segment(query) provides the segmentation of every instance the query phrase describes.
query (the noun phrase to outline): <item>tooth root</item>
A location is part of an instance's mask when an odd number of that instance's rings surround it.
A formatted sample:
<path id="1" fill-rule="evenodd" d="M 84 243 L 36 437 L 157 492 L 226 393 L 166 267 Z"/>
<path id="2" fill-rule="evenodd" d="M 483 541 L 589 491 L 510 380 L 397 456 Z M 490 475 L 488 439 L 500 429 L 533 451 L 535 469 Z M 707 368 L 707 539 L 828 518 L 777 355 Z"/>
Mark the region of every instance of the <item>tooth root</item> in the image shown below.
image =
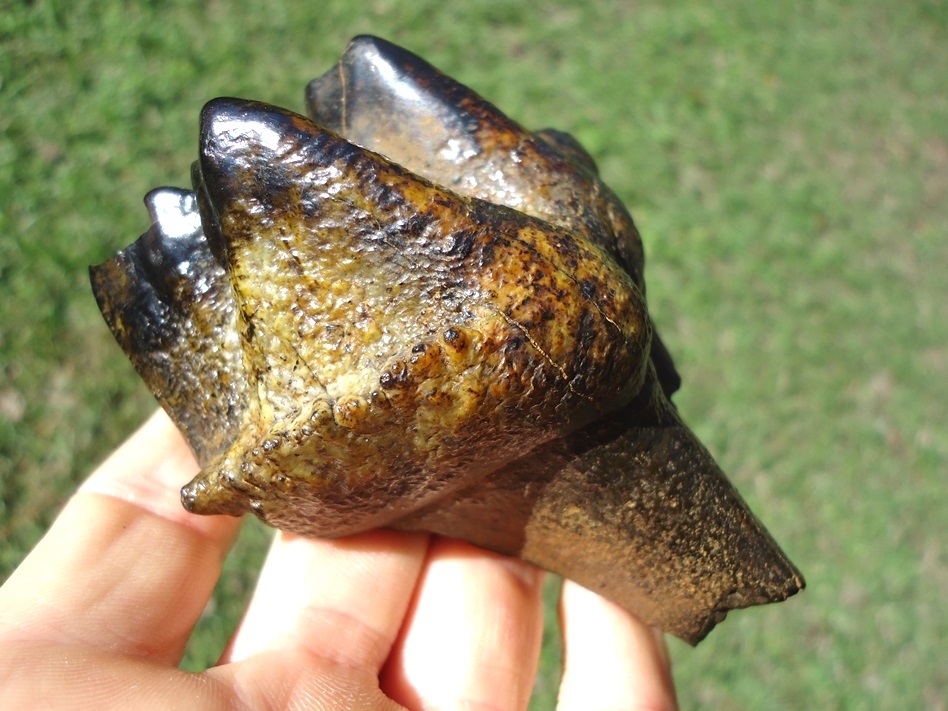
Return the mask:
<path id="1" fill-rule="evenodd" d="M 802 576 L 759 523 L 712 458 L 656 390 L 653 394 L 579 431 L 512 462 L 435 508 L 429 508 L 397 523 L 400 529 L 427 530 L 521 558 L 575 581 L 634 611 L 649 623 L 696 645 L 731 609 L 784 600 L 804 587 Z"/>

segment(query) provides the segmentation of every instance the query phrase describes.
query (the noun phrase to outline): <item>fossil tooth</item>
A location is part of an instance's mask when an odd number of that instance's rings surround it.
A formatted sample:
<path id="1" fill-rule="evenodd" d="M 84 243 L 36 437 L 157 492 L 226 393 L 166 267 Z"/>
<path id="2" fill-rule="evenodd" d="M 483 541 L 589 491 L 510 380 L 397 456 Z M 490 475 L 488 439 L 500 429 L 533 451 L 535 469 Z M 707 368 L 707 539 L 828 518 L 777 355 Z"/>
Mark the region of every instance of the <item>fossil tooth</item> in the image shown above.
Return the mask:
<path id="1" fill-rule="evenodd" d="M 336 68 L 309 84 L 309 118 L 257 102 L 216 98 L 202 111 L 199 159 L 192 169 L 193 192 L 163 187 L 145 197 L 154 224 L 137 242 L 91 271 L 93 290 L 106 321 L 138 371 L 189 440 L 203 469 L 181 492 L 185 507 L 197 513 L 239 515 L 249 510 L 271 525 L 309 535 L 340 536 L 381 526 L 434 531 L 523 558 L 576 580 L 694 644 L 733 608 L 784 599 L 803 587 L 803 579 L 748 509 L 668 400 L 680 383 L 671 359 L 650 323 L 645 302 L 641 240 L 629 215 L 596 174 L 595 164 L 574 139 L 556 131 L 529 133 L 471 91 L 404 50 L 376 38 L 358 37 L 351 43 Z"/>
<path id="2" fill-rule="evenodd" d="M 352 142 L 382 154 L 411 171 L 458 193 L 511 207 L 580 234 L 609 252 L 644 291 L 642 242 L 633 221 L 617 197 L 598 178 L 595 162 L 576 140 L 564 132 L 548 129 L 534 133 L 525 130 L 467 87 L 446 76 L 415 55 L 382 39 L 361 35 L 353 39 L 337 65 L 307 86 L 307 111 L 316 123 L 336 132 Z M 652 342 L 652 357 L 667 395 L 672 394 L 681 383 L 671 359 L 656 333 Z"/>

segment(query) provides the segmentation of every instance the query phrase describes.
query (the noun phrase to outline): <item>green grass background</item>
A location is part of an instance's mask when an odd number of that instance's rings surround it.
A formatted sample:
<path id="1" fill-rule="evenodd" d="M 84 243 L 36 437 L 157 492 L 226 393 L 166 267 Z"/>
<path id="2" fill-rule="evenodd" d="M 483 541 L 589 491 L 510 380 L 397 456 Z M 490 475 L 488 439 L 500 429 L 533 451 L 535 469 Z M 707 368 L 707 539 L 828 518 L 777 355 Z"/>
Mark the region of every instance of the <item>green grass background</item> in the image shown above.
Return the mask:
<path id="1" fill-rule="evenodd" d="M 301 109 L 304 83 L 330 66 L 354 33 L 377 33 L 418 52 L 531 127 L 551 125 L 573 132 L 595 155 L 608 182 L 629 205 L 646 239 L 650 308 L 685 378 L 676 403 L 808 579 L 807 592 L 784 604 L 736 613 L 696 649 L 670 643 L 683 707 L 712 709 L 945 709 L 948 695 L 948 515 L 945 492 L 948 319 L 948 6 L 940 0 L 733 1 L 439 2 L 431 0 L 333 0 L 317 2 L 0 1 L 0 580 L 16 566 L 84 475 L 154 407 L 99 317 L 87 283 L 86 265 L 102 261 L 148 227 L 141 198 L 153 185 L 188 185 L 200 107 L 213 96 L 234 95 Z M 213 660 L 250 590 L 268 538 L 262 527 L 250 524 L 241 540 L 187 657 L 191 669 Z M 555 616 L 550 614 L 550 637 L 533 707 L 552 708 L 556 684 Z"/>

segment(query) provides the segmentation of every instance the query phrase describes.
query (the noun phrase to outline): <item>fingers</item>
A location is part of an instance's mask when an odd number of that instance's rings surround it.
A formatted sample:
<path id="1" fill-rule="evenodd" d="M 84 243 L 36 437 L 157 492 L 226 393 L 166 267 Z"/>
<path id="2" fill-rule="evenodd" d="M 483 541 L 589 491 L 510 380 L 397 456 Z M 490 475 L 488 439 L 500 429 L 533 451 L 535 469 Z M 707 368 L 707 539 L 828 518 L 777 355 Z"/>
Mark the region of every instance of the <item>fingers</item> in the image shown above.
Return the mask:
<path id="1" fill-rule="evenodd" d="M 154 661 L 176 664 L 218 578 L 221 565 L 239 526 L 239 520 L 226 517 L 201 518 L 187 514 L 177 501 L 177 491 L 198 469 L 185 442 L 164 413 L 155 414 L 90 477 L 77 494 L 71 499 L 45 537 L 0 590 L 0 639 L 41 640 L 63 644 L 82 645 Z"/>
<path id="2" fill-rule="evenodd" d="M 397 705 L 385 698 L 379 688 L 379 672 L 396 639 L 424 562 L 428 538 L 425 534 L 376 531 L 334 541 L 309 539 L 281 532 L 276 535 L 247 612 L 221 659 L 221 664 L 206 674 L 234 691 L 243 704 L 251 708 L 374 709 L 397 709 Z"/>
<path id="3" fill-rule="evenodd" d="M 425 534 L 375 531 L 339 540 L 315 540 L 281 532 L 277 534 L 261 573 L 260 579 L 243 621 L 222 658 L 223 663 L 243 660 L 265 651 L 302 650 L 308 654 L 344 666 L 369 668 L 376 677 L 396 638 L 424 562 L 428 538 Z"/>
<path id="4" fill-rule="evenodd" d="M 240 522 L 233 518 L 190 516 L 179 507 L 177 491 L 198 469 L 184 441 L 164 414 L 155 415 L 89 478 L 41 542 L 0 590 L 0 647 L 23 661 L 29 649 L 36 649 L 38 670 L 49 660 L 65 676 L 94 658 L 131 664 L 126 681 L 140 673 L 142 682 L 165 677 L 168 687 L 193 685 L 191 699 L 203 695 L 208 707 L 237 704 L 265 708 L 392 708 L 379 689 L 409 708 L 471 707 L 496 710 L 525 708 L 532 689 L 542 630 L 541 573 L 526 563 L 485 552 L 461 542 L 408 533 L 372 532 L 341 541 L 316 541 L 278 533 L 250 608 L 219 666 L 204 675 L 188 675 L 166 667 L 178 663 L 187 640 L 210 595 Z M 561 605 L 565 652 L 560 709 L 674 708 L 676 702 L 663 638 L 618 607 L 567 581 Z M 12 659 L 0 671 L 22 667 Z"/>
<path id="5" fill-rule="evenodd" d="M 564 667 L 557 708 L 561 711 L 608 709 L 677 709 L 669 659 L 663 637 L 659 631 L 646 625 L 616 605 L 568 580 L 564 582 L 561 602 L 561 622 L 564 644 Z"/>
<path id="6" fill-rule="evenodd" d="M 434 538 L 430 544 L 429 559 L 421 578 L 403 633 L 382 675 L 382 689 L 393 698 L 409 708 L 487 708 L 498 711 L 525 708 L 532 690 L 542 633 L 542 573 L 529 564 L 490 553 L 459 541 Z"/>

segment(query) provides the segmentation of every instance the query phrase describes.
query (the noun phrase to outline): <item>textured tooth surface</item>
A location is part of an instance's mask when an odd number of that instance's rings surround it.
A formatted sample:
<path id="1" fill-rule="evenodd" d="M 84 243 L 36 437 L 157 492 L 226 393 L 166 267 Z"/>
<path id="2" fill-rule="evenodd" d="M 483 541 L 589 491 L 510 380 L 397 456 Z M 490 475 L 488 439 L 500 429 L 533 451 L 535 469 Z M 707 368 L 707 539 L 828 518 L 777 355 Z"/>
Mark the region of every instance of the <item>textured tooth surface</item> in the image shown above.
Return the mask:
<path id="1" fill-rule="evenodd" d="M 410 170 L 459 193 L 512 207 L 584 236 L 610 252 L 632 274 L 640 288 L 643 257 L 640 237 L 629 215 L 615 196 L 596 178 L 593 160 L 572 140 L 570 155 L 566 155 L 536 134 L 527 131 L 467 87 L 442 74 L 420 58 L 379 38 L 362 36 L 352 42 L 336 68 L 310 83 L 307 92 L 308 111 L 315 121 L 345 136 L 348 140 L 382 154 Z M 581 152 L 584 157 L 578 166 L 571 156 Z M 386 120 L 393 115 L 405 118 L 399 121 Z"/>
<path id="2" fill-rule="evenodd" d="M 187 437 L 200 460 L 205 461 L 220 453 L 236 439 L 247 402 L 247 380 L 237 335 L 235 303 L 226 271 L 211 254 L 202 231 L 193 193 L 175 188 L 161 188 L 152 191 L 144 198 L 154 224 L 141 238 L 107 262 L 90 268 L 93 291 L 102 313 L 118 341 L 140 373 L 145 374 L 152 391 Z"/>
<path id="3" fill-rule="evenodd" d="M 522 213 L 452 193 L 289 112 L 256 103 L 222 99 L 210 103 L 203 112 L 200 178 L 232 279 L 251 384 L 253 414 L 239 441 L 202 473 L 203 491 L 221 495 L 190 499 L 193 509 L 208 513 L 232 510 L 234 489 L 244 496 L 278 481 L 283 495 L 323 499 L 310 525 L 327 534 L 387 521 L 461 484 L 460 478 L 490 471 L 519 452 L 570 431 L 627 402 L 641 387 L 651 331 L 637 285 L 598 246 Z M 467 355 L 456 361 L 434 355 L 446 332 L 459 327 L 472 331 Z M 353 491 L 389 490 L 396 480 L 400 496 L 394 505 L 381 495 L 377 505 L 352 510 Z M 259 498 L 257 511 L 269 521 L 281 521 L 287 513 Z M 339 503 L 327 503 L 340 490 Z"/>
<path id="4" fill-rule="evenodd" d="M 352 42 L 337 67 L 310 84 L 307 96 L 311 120 L 280 108 L 236 99 L 214 99 L 202 112 L 199 160 L 192 167 L 193 192 L 162 187 L 145 197 L 153 225 L 137 242 L 91 272 L 93 290 L 107 323 L 145 381 L 191 442 L 203 471 L 181 491 L 184 506 L 195 513 L 240 515 L 249 511 L 272 525 L 306 535 L 342 536 L 380 526 L 432 531 L 523 558 L 573 579 L 694 644 L 732 609 L 785 599 L 803 587 L 803 579 L 748 508 L 668 400 L 681 383 L 671 358 L 650 323 L 645 304 L 641 242 L 629 214 L 599 178 L 593 160 L 571 136 L 553 130 L 529 133 L 470 90 L 406 51 L 377 38 L 359 37 Z"/>
<path id="5" fill-rule="evenodd" d="M 470 89 L 442 73 L 412 53 L 376 37 L 362 36 L 353 39 L 337 66 L 311 82 L 307 89 L 308 114 L 317 122 L 357 144 L 384 155 L 413 172 L 458 193 L 514 208 L 585 237 L 611 255 L 630 275 L 644 294 L 642 241 L 631 216 L 613 192 L 599 179 L 594 161 L 575 139 L 562 132 L 549 129 L 532 134 Z M 665 393 L 670 396 L 680 385 L 680 378 L 664 345 L 656 333 L 652 342 L 652 357 Z"/>

